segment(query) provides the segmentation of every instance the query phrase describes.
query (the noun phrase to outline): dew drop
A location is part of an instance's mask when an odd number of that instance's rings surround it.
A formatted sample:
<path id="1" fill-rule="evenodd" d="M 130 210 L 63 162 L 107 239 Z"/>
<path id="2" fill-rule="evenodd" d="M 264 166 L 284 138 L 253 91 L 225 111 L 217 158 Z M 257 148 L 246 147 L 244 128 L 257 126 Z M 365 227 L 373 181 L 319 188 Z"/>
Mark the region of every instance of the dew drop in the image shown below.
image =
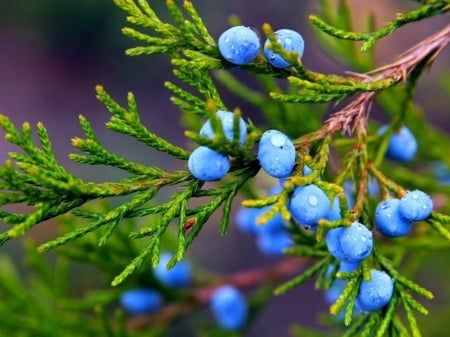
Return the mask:
<path id="1" fill-rule="evenodd" d="M 286 137 L 284 135 L 280 134 L 276 134 L 272 136 L 270 140 L 272 145 L 277 147 L 281 147 L 281 146 L 285 145 L 286 141 Z"/>
<path id="2" fill-rule="evenodd" d="M 284 42 L 285 42 L 286 45 L 291 45 L 292 43 L 292 39 L 290 38 L 285 38 Z"/>
<path id="3" fill-rule="evenodd" d="M 313 195 L 312 195 L 308 197 L 308 201 L 309 205 L 313 206 L 317 206 L 319 202 L 319 200 L 317 196 Z"/>
<path id="4" fill-rule="evenodd" d="M 419 195 L 415 194 L 412 194 L 412 198 L 415 200 L 418 200 L 419 199 Z"/>
<path id="5" fill-rule="evenodd" d="M 361 235 L 361 240 L 362 242 L 366 242 L 367 241 L 366 237 L 362 236 Z"/>

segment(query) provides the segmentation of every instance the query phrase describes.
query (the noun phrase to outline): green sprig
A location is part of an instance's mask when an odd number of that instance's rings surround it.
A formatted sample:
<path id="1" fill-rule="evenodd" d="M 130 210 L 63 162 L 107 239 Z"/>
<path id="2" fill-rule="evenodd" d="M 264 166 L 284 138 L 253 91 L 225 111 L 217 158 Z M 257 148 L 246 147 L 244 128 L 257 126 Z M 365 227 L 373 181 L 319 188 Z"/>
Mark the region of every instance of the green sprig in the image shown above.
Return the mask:
<path id="1" fill-rule="evenodd" d="M 409 12 L 405 13 L 399 13 L 395 19 L 387 23 L 385 27 L 373 32 L 366 32 L 358 33 L 340 29 L 328 24 L 316 16 L 312 15 L 310 17 L 311 22 L 322 31 L 337 38 L 346 40 L 365 41 L 361 47 L 361 51 L 365 52 L 371 48 L 380 39 L 392 33 L 401 27 L 409 23 L 419 21 L 425 18 L 446 12 L 449 8 L 445 2 L 440 1 L 432 4 L 424 4 Z"/>

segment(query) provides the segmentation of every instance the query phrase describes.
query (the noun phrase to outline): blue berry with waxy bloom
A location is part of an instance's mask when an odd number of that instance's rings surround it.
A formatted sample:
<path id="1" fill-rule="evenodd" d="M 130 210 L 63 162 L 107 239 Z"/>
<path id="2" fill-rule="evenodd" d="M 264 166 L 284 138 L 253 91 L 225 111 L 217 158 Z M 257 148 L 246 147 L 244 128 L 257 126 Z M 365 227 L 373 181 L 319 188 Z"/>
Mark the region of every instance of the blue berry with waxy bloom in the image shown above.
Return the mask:
<path id="1" fill-rule="evenodd" d="M 235 116 L 233 112 L 218 110 L 216 113 L 220 120 L 225 137 L 231 142 L 236 138 L 237 134 L 234 136 L 234 120 Z M 243 119 L 239 116 L 239 145 L 243 145 L 245 142 L 247 134 L 247 125 Z M 210 120 L 208 120 L 202 127 L 199 132 L 200 135 L 207 137 L 211 139 L 214 137 L 214 132 Z"/>
<path id="2" fill-rule="evenodd" d="M 189 157 L 188 162 L 188 166 L 189 170 L 193 176 L 199 180 L 206 181 L 214 181 L 219 180 L 229 172 L 230 166 L 230 162 L 228 156 L 224 155 L 209 148 L 205 146 L 200 146 L 194 150 Z"/>
<path id="3" fill-rule="evenodd" d="M 277 178 L 283 178 L 289 176 L 293 171 L 295 164 L 296 154 L 295 147 L 291 140 L 282 132 L 275 130 L 269 130 L 264 132 L 259 143 L 258 158 L 262 168 L 271 176 Z"/>
<path id="4" fill-rule="evenodd" d="M 238 65 L 244 65 L 253 61 L 259 53 L 260 43 L 258 36 L 253 30 L 245 26 L 236 26 L 228 29 L 221 34 L 218 41 L 219 50 L 222 56 L 229 62 Z"/>
<path id="5" fill-rule="evenodd" d="M 344 260 L 341 260 L 339 266 L 339 272 L 352 272 L 359 268 L 361 261 L 352 262 L 348 262 Z"/>
<path id="6" fill-rule="evenodd" d="M 400 199 L 399 205 L 399 209 L 401 216 L 408 220 L 413 221 L 421 221 L 427 219 L 431 215 L 433 208 L 433 202 L 431 197 L 427 194 L 419 190 L 415 190 L 407 193 Z"/>
<path id="7" fill-rule="evenodd" d="M 303 176 L 305 176 L 305 177 L 310 175 L 313 171 L 309 166 L 305 164 L 303 170 Z"/>
<path id="8" fill-rule="evenodd" d="M 280 180 L 278 184 L 273 185 L 269 190 L 268 192 L 268 196 L 271 196 L 276 195 L 283 191 L 283 186 L 285 181 Z"/>
<path id="9" fill-rule="evenodd" d="M 344 255 L 343 261 L 350 262 L 357 262 L 365 259 L 371 254 L 373 246 L 373 234 L 367 227 L 360 223 L 355 221 L 348 227 L 344 227 L 339 236 L 339 243 L 342 251 Z"/>
<path id="10" fill-rule="evenodd" d="M 154 270 L 154 274 L 157 279 L 162 283 L 168 286 L 173 287 L 185 287 L 189 285 L 191 281 L 191 268 L 189 263 L 185 260 L 180 261 L 175 264 L 171 269 L 167 269 L 167 265 L 172 257 L 172 253 L 164 253 L 160 255 L 160 260 L 158 266 Z"/>
<path id="11" fill-rule="evenodd" d="M 279 256 L 283 255 L 283 251 L 287 248 L 292 247 L 293 243 L 292 237 L 288 231 L 284 229 L 276 231 L 268 232 L 262 232 L 258 234 L 257 241 L 257 245 L 260 251 L 265 254 L 271 256 Z"/>
<path id="12" fill-rule="evenodd" d="M 326 240 L 327 248 L 331 255 L 337 259 L 341 261 L 345 258 L 344 253 L 342 250 L 339 239 L 344 228 L 342 227 L 336 227 L 338 228 L 333 228 L 328 231 L 326 236 Z"/>
<path id="13" fill-rule="evenodd" d="M 446 164 L 445 163 L 441 161 L 442 162 L 433 162 L 431 165 L 432 170 L 437 179 L 437 180 L 440 184 L 449 185 L 450 183 L 450 171 Z"/>
<path id="14" fill-rule="evenodd" d="M 231 285 L 224 285 L 214 290 L 210 298 L 210 307 L 215 319 L 220 326 L 227 330 L 236 330 L 242 327 L 246 323 L 248 314 L 248 306 L 247 301 L 243 294 L 235 287 Z"/>
<path id="15" fill-rule="evenodd" d="M 151 289 L 145 288 L 138 288 L 125 291 L 120 297 L 119 301 L 122 307 L 128 312 L 132 314 L 146 314 L 154 312 L 158 310 L 162 306 L 163 300 L 161 295 L 156 291 Z"/>
<path id="16" fill-rule="evenodd" d="M 288 208 L 294 220 L 300 225 L 308 227 L 314 225 L 315 227 L 318 221 L 326 216 L 330 209 L 330 201 L 328 197 L 320 188 L 313 184 L 311 184 L 295 188 L 294 192 L 288 202 Z"/>
<path id="17" fill-rule="evenodd" d="M 236 214 L 235 221 L 238 228 L 243 232 L 249 234 L 255 234 L 258 230 L 257 218 L 261 215 L 261 210 L 257 208 L 240 207 Z"/>
<path id="18" fill-rule="evenodd" d="M 378 181 L 374 178 L 369 176 L 368 182 L 368 186 L 369 194 L 374 197 L 379 196 L 380 193 L 380 189 Z"/>
<path id="19" fill-rule="evenodd" d="M 415 137 L 407 127 L 403 126 L 401 129 L 393 133 L 389 141 L 388 147 L 386 153 L 386 157 L 393 160 L 402 161 L 411 161 L 414 157 L 417 151 L 417 141 Z M 387 130 L 388 126 L 384 124 L 378 131 L 379 134 L 383 134 Z"/>
<path id="20" fill-rule="evenodd" d="M 326 290 L 324 294 L 325 300 L 329 306 L 334 304 L 341 295 L 344 289 L 348 283 L 348 280 L 340 279 L 336 277 L 330 287 Z M 343 309 L 333 317 L 338 321 L 341 322 L 345 320 L 345 310 L 346 304 Z M 361 311 L 359 307 L 355 301 L 353 313 L 354 316 L 358 315 Z M 328 279 L 331 275 L 331 268 L 328 268 L 326 276 Z M 341 272 L 347 271 L 340 267 L 339 270 Z M 353 271 L 354 270 L 349 270 L 346 272 Z"/>
<path id="21" fill-rule="evenodd" d="M 391 299 L 393 294 L 394 288 L 394 281 L 386 272 L 372 269 L 371 271 L 371 280 L 367 281 L 363 280 L 360 285 L 359 292 L 357 298 L 357 302 L 360 308 L 364 311 L 375 311 L 380 309 L 386 305 Z"/>
<path id="22" fill-rule="evenodd" d="M 328 305 L 331 305 L 336 302 L 336 301 L 342 293 L 343 290 L 349 281 L 345 280 L 336 278 L 335 279 L 330 287 L 325 292 L 325 299 Z"/>
<path id="23" fill-rule="evenodd" d="M 327 248 L 331 255 L 343 262 L 356 264 L 368 257 L 372 251 L 373 245 L 373 236 L 370 230 L 359 222 L 354 222 L 348 227 L 340 227 L 331 229 L 327 232 L 326 239 Z"/>
<path id="24" fill-rule="evenodd" d="M 280 231 L 285 229 L 284 222 L 284 221 L 280 213 L 277 213 L 271 218 L 267 221 L 263 223 L 259 224 L 257 224 L 256 231 L 257 234 L 262 233 L 271 233 Z M 267 206 L 259 209 L 259 213 L 257 217 L 257 219 L 270 211 L 270 209 L 274 206 Z"/>
<path id="25" fill-rule="evenodd" d="M 378 231 L 385 236 L 390 237 L 398 237 L 407 235 L 411 230 L 412 226 L 412 222 L 402 217 L 400 213 L 399 208 L 400 200 L 395 198 L 391 198 L 393 199 L 388 199 L 381 202 L 377 205 L 375 213 L 375 219 L 377 226 Z"/>
<path id="26" fill-rule="evenodd" d="M 304 41 L 301 35 L 297 32 L 293 30 L 289 29 L 281 29 L 274 32 L 277 40 L 283 48 L 289 52 L 297 51 L 299 59 L 303 56 L 304 50 Z M 269 63 L 273 66 L 277 68 L 287 68 L 292 65 L 288 62 L 277 53 L 273 52 L 269 47 L 270 41 L 271 40 L 267 39 L 264 46 L 264 53 L 265 57 Z"/>
<path id="27" fill-rule="evenodd" d="M 330 208 L 325 217 L 327 220 L 332 221 L 336 221 L 342 219 L 342 215 L 341 214 L 339 197 L 337 196 L 336 196 L 333 201 L 333 203 Z"/>

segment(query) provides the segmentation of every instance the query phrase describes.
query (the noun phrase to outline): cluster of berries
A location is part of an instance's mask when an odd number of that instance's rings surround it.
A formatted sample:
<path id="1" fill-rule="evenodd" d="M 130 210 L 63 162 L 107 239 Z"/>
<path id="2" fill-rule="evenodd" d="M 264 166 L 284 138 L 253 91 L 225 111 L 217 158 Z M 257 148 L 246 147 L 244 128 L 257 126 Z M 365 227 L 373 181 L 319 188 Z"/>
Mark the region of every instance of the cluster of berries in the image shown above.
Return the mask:
<path id="1" fill-rule="evenodd" d="M 355 221 L 349 227 L 339 227 L 331 229 L 327 232 L 326 239 L 327 247 L 331 255 L 333 256 L 341 262 L 341 270 L 347 272 L 352 271 L 358 267 L 361 262 L 371 254 L 373 246 L 373 234 L 367 227 L 360 223 Z"/>
<path id="2" fill-rule="evenodd" d="M 411 229 L 413 222 L 425 220 L 431 215 L 433 204 L 431 197 L 422 191 L 416 190 L 405 194 L 401 199 L 393 198 L 380 202 L 376 208 L 375 219 L 378 231 L 386 237 L 397 237 L 407 235 Z M 340 227 L 329 230 L 326 237 L 326 241 L 329 252 L 340 261 L 339 272 L 350 272 L 358 268 L 360 263 L 371 254 L 373 243 L 372 233 L 367 227 L 355 221 L 348 227 Z M 372 311 L 380 309 L 390 301 L 393 293 L 393 281 L 389 275 L 383 271 L 371 270 L 371 281 L 361 281 L 356 304 L 357 311 Z M 341 293 L 347 281 L 341 280 L 335 280 L 326 294 L 327 303 L 333 303 Z"/>
<path id="3" fill-rule="evenodd" d="M 394 198 L 388 199 L 381 202 L 376 206 L 375 219 L 378 231 L 388 237 L 398 237 L 407 235 L 410 231 L 414 222 L 427 219 L 431 214 L 433 207 L 433 203 L 431 197 L 425 193 L 419 190 L 415 190 L 407 193 L 400 199 Z"/>
<path id="4" fill-rule="evenodd" d="M 204 181 L 212 181 L 219 180 L 228 173 L 230 166 L 230 161 L 229 157 L 205 146 L 200 146 L 191 153 L 188 162 L 188 167 L 191 173 L 198 179 Z M 216 113 L 221 122 L 222 129 L 226 138 L 232 143 L 237 135 L 234 135 L 234 127 L 233 129 L 235 115 L 232 112 L 219 110 Z M 241 147 L 244 143 L 247 135 L 247 125 L 241 117 L 239 117 L 239 144 Z M 203 136 L 212 139 L 215 134 L 211 124 L 211 120 L 208 120 L 202 127 L 199 133 Z"/>
<path id="5" fill-rule="evenodd" d="M 386 272 L 374 269 L 370 270 L 371 276 L 370 281 L 362 280 L 359 287 L 359 291 L 354 306 L 353 315 L 357 315 L 362 312 L 375 311 L 380 309 L 387 304 L 391 300 L 394 290 L 394 281 Z M 348 282 L 347 280 L 335 278 L 335 279 L 330 287 L 325 293 L 325 300 L 330 305 L 336 302 L 336 301 L 342 293 Z M 345 311 L 341 310 L 336 316 L 337 321 L 342 321 L 344 318 Z M 343 271 L 340 267 L 339 271 Z"/>
<path id="6" fill-rule="evenodd" d="M 303 186 L 297 187 L 289 199 L 287 207 L 295 221 L 306 229 L 316 230 L 318 221 L 323 218 L 333 222 L 341 218 L 340 207 L 338 196 L 331 203 L 327 195 L 315 183 Z M 269 130 L 264 132 L 259 143 L 258 158 L 262 169 L 272 177 L 282 179 L 291 175 L 294 169 L 296 162 L 296 151 L 294 145 L 287 135 L 277 130 Z M 308 176 L 313 171 L 306 164 L 303 169 L 303 175 Z"/>
<path id="7" fill-rule="evenodd" d="M 212 312 L 215 319 L 220 326 L 228 330 L 234 330 L 240 328 L 246 321 L 248 313 L 247 302 L 242 293 L 236 288 L 230 285 L 226 285 L 217 288 L 212 292 L 209 303 Z M 120 304 L 128 313 L 136 315 L 154 313 L 162 307 L 163 303 L 163 297 L 159 292 L 151 288 L 136 288 L 125 291 L 120 298 Z M 172 257 L 172 253 L 161 253 L 159 265 L 154 269 L 154 275 L 157 280 L 166 287 L 179 288 L 185 288 L 191 284 L 192 278 L 192 272 L 190 264 L 184 260 L 178 262 L 172 269 L 167 269 L 167 265 Z"/>
<path id="8" fill-rule="evenodd" d="M 285 225 L 285 223 L 280 214 L 277 214 L 268 221 L 262 225 L 258 225 L 258 219 L 270 210 L 270 206 L 260 208 L 251 208 L 241 207 L 236 214 L 236 218 L 235 218 L 237 226 L 242 232 L 256 236 L 256 241 L 258 249 L 264 254 L 270 256 L 281 256 L 286 248 L 290 247 L 293 243 L 291 235 Z M 279 183 L 270 189 L 269 196 L 274 195 L 280 192 L 282 187 Z"/>
<path id="9" fill-rule="evenodd" d="M 163 301 L 162 295 L 157 291 L 151 288 L 136 288 L 125 291 L 120 298 L 120 303 L 125 310 L 131 314 L 146 314 L 154 312 L 161 308 Z M 153 270 L 155 278 L 162 284 L 168 287 L 185 288 L 191 283 L 191 267 L 187 261 L 179 261 L 173 268 L 169 269 L 166 267 L 172 257 L 171 253 L 161 253 L 159 265 Z"/>
<path id="10" fill-rule="evenodd" d="M 358 268 L 361 262 L 371 254 L 373 246 L 373 236 L 371 231 L 364 225 L 358 222 L 354 222 L 348 227 L 340 227 L 329 230 L 326 236 L 327 247 L 331 255 L 332 255 L 340 261 L 339 272 L 351 272 Z M 394 288 L 392 279 L 386 272 L 373 269 L 371 271 L 371 281 L 362 280 L 359 288 L 359 292 L 355 304 L 355 313 L 362 311 L 372 311 L 379 310 L 389 302 L 392 296 Z M 334 303 L 340 295 L 347 284 L 346 280 L 335 279 L 331 287 L 327 291 L 325 295 L 326 300 L 330 304 Z"/>
<path id="11" fill-rule="evenodd" d="M 238 65 L 244 65 L 252 62 L 258 55 L 260 47 L 260 42 L 256 33 L 248 27 L 244 26 L 236 26 L 230 28 L 221 34 L 218 41 L 219 50 L 222 56 L 229 62 Z M 275 34 L 277 40 L 284 49 L 290 52 L 297 52 L 300 58 L 303 56 L 304 48 L 304 41 L 301 35 L 296 31 L 288 29 L 279 29 Z M 292 65 L 284 59 L 278 54 L 273 52 L 270 48 L 270 41 L 267 39 L 264 45 L 263 52 L 266 59 L 272 66 L 282 69 L 290 67 Z"/>

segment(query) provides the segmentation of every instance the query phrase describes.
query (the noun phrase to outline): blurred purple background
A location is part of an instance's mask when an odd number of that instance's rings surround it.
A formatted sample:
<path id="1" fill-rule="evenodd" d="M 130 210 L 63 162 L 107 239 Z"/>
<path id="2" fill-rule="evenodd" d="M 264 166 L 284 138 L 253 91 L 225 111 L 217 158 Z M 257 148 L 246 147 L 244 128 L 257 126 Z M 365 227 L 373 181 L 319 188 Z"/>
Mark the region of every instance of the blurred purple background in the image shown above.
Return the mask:
<path id="1" fill-rule="evenodd" d="M 95 84 L 102 84 L 114 99 L 124 103 L 128 90 L 135 93 L 143 121 L 151 130 L 181 146 L 188 146 L 180 125 L 181 113 L 169 101 L 170 94 L 163 86 L 164 80 L 173 79 L 168 58 L 164 56 L 144 56 L 132 58 L 124 55 L 124 50 L 135 44 L 121 35 L 120 28 L 126 25 L 125 16 L 110 0 L 88 0 L 68 1 L 46 0 L 0 1 L 0 113 L 8 116 L 18 125 L 28 120 L 34 126 L 39 120 L 45 124 L 53 141 L 58 159 L 77 175 L 89 180 L 115 179 L 121 174 L 113 170 L 105 177 L 105 171 L 72 163 L 66 157 L 71 151 L 70 138 L 82 135 L 78 122 L 78 115 L 82 114 L 90 120 L 105 146 L 142 163 L 161 163 L 165 167 L 184 168 L 184 163 L 172 160 L 129 139 L 107 131 L 103 124 L 110 118 L 104 107 L 95 99 Z M 306 40 L 305 65 L 316 71 L 341 73 L 346 70 L 340 62 L 323 52 L 313 38 L 307 16 L 314 12 L 315 0 L 288 0 L 282 1 L 231 0 L 227 1 L 193 1 L 215 39 L 228 27 L 228 15 L 237 14 L 245 24 L 259 29 L 265 21 L 271 23 L 274 29 L 291 28 L 300 31 Z M 265 265 L 271 263 L 256 251 L 253 241 L 232 229 L 226 239 L 220 237 L 217 224 L 210 222 L 191 249 L 191 254 L 199 265 L 214 271 L 235 271 L 254 265 Z M 288 336 L 287 330 L 280 335 L 279 327 L 295 322 L 310 324 L 316 320 L 318 312 L 327 310 L 321 297 L 310 284 L 274 300 L 257 322 L 249 336 Z M 436 62 L 432 69 L 421 81 L 417 100 L 433 123 L 448 128 L 448 98 L 438 84 L 438 77 L 448 70 L 449 51 L 447 50 Z M 443 26 L 449 18 L 437 17 L 403 29 L 379 43 L 377 47 L 379 65 L 393 60 L 395 56 Z M 394 14 L 415 7 L 414 1 L 356 1 L 351 1 L 356 19 L 371 9 L 376 12 L 378 28 Z M 54 223 L 50 222 L 34 232 L 39 241 L 53 237 Z M 0 160 L 5 160 L 8 152 L 14 149 L 1 137 L 0 142 Z M 163 0 L 151 2 L 162 17 L 168 17 Z M 241 105 L 224 92 L 226 103 L 230 108 Z M 255 111 L 243 111 L 250 116 L 256 116 Z"/>

